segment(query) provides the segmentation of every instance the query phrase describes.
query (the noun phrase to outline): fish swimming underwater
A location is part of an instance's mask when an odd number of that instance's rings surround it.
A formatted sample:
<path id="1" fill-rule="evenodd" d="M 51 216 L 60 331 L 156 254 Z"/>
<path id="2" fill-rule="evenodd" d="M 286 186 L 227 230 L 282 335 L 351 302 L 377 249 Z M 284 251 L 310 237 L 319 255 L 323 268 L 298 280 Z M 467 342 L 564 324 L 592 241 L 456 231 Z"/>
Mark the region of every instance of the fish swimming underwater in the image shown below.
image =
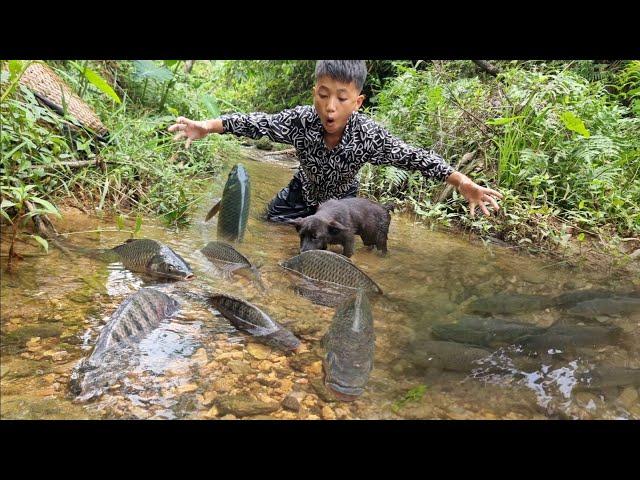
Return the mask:
<path id="1" fill-rule="evenodd" d="M 363 393 L 374 365 L 375 337 L 372 314 L 370 303 L 364 290 L 358 290 L 357 294 L 337 307 L 331 326 L 321 340 L 321 344 L 325 350 L 323 363 L 325 375 L 325 385 L 334 392 L 339 399 L 346 401 L 354 400 Z"/>
<path id="2" fill-rule="evenodd" d="M 126 268 L 132 271 L 146 273 L 153 276 L 175 279 L 190 279 L 194 277 L 192 270 L 188 263 L 179 255 L 167 246 L 155 240 L 149 239 L 131 239 L 123 244 L 113 248 L 111 251 L 117 253 L 121 261 Z"/>

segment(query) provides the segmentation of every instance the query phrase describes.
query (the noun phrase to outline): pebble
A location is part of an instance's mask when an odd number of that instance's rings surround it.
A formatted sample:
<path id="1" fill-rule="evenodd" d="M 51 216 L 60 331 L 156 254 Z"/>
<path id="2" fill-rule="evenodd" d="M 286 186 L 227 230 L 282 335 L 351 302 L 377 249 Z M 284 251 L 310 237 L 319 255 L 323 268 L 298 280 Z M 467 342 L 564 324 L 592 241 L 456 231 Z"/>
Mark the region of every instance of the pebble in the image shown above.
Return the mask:
<path id="1" fill-rule="evenodd" d="M 329 407 L 325 405 L 322 409 L 321 414 L 323 419 L 328 420 L 334 420 L 336 419 L 336 415 L 333 410 Z"/>
<path id="2" fill-rule="evenodd" d="M 235 420 L 238 418 L 232 414 L 226 414 L 219 419 L 224 420 Z"/>
<path id="3" fill-rule="evenodd" d="M 318 361 L 314 362 L 309 366 L 308 371 L 311 374 L 318 375 L 322 373 L 322 361 Z"/>
<path id="4" fill-rule="evenodd" d="M 265 345 L 260 344 L 256 343 L 249 343 L 246 348 L 249 354 L 255 358 L 259 360 L 265 360 L 271 353 L 271 348 Z"/>
<path id="5" fill-rule="evenodd" d="M 205 414 L 205 417 L 212 418 L 214 418 L 218 416 L 219 414 L 219 412 L 216 406 L 212 406 Z"/>
<path id="6" fill-rule="evenodd" d="M 205 392 L 202 396 L 202 404 L 205 406 L 209 406 L 218 395 L 219 394 L 215 391 L 207 391 L 209 392 Z"/>
<path id="7" fill-rule="evenodd" d="M 212 387 L 215 391 L 220 392 L 227 392 L 231 390 L 235 385 L 235 380 L 228 377 L 223 377 L 213 382 Z"/>
<path id="8" fill-rule="evenodd" d="M 199 348 L 191 357 L 191 361 L 199 365 L 205 366 L 208 362 L 208 356 L 206 350 L 203 348 Z"/>
<path id="9" fill-rule="evenodd" d="M 302 404 L 302 400 L 306 393 L 299 391 L 293 392 L 286 397 L 282 402 L 283 408 L 296 412 L 300 411 Z"/>
<path id="10" fill-rule="evenodd" d="M 241 375 L 245 375 L 251 373 L 252 369 L 250 365 L 240 360 L 230 360 L 227 365 L 234 374 Z"/>
<path id="11" fill-rule="evenodd" d="M 630 386 L 630 387 L 625 388 L 617 400 L 618 402 L 628 409 L 629 408 L 639 403 L 638 398 L 638 393 L 635 388 Z"/>
<path id="12" fill-rule="evenodd" d="M 180 394 L 196 391 L 198 389 L 198 385 L 194 384 L 187 384 L 177 387 L 176 392 Z"/>
<path id="13" fill-rule="evenodd" d="M 240 351 L 232 351 L 230 352 L 225 352 L 220 354 L 216 356 L 216 360 L 220 361 L 234 359 L 242 359 L 244 354 Z"/>
<path id="14" fill-rule="evenodd" d="M 264 360 L 258 365 L 258 369 L 263 372 L 267 372 L 270 371 L 273 365 L 270 361 Z"/>

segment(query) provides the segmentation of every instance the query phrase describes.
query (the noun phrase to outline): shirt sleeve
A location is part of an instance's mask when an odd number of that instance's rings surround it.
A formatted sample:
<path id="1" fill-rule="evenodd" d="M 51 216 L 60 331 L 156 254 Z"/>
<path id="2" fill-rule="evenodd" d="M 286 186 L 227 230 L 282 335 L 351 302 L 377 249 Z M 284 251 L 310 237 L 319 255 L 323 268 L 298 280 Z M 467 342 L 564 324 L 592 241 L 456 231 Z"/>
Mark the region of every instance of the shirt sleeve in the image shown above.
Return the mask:
<path id="1" fill-rule="evenodd" d="M 269 114 L 258 112 L 246 114 L 233 113 L 220 116 L 225 133 L 231 133 L 237 136 L 243 136 L 255 139 L 266 136 L 271 140 L 275 142 L 287 144 L 294 144 L 295 140 L 300 136 L 302 130 L 300 127 L 300 109 L 297 107 L 293 109 L 288 109 L 275 114 Z"/>
<path id="2" fill-rule="evenodd" d="M 432 150 L 428 150 L 411 146 L 394 136 L 382 127 L 376 124 L 370 131 L 373 137 L 372 147 L 370 154 L 369 163 L 376 165 L 391 165 L 404 170 L 419 170 L 426 178 L 434 178 L 441 181 L 445 181 L 455 170 L 440 156 Z"/>

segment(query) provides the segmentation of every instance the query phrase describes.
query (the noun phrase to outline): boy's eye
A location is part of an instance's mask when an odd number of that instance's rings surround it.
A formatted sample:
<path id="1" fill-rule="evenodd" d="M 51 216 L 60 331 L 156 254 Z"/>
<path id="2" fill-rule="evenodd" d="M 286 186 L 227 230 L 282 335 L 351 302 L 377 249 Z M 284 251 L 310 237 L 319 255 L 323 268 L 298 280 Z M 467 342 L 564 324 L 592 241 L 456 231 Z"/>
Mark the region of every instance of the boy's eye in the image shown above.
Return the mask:
<path id="1" fill-rule="evenodd" d="M 340 101 L 343 102 L 347 101 L 349 99 L 345 98 L 339 98 Z"/>

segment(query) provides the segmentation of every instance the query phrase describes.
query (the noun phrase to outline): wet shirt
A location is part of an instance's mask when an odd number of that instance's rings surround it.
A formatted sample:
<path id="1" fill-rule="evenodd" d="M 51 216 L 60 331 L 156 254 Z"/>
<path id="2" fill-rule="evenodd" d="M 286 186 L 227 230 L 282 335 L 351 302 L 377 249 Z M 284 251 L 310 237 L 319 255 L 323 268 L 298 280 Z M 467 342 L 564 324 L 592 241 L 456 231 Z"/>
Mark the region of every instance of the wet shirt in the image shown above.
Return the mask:
<path id="1" fill-rule="evenodd" d="M 316 205 L 333 198 L 341 198 L 357 184 L 357 173 L 366 162 L 375 165 L 389 165 L 406 170 L 418 170 L 426 177 L 444 181 L 455 170 L 433 151 L 410 146 L 392 135 L 380 125 L 362 113 L 353 112 L 348 121 L 340 143 L 329 151 L 324 142 L 324 129 L 314 106 L 299 106 L 276 114 L 255 113 L 245 114 L 229 114 L 221 116 L 224 132 L 256 139 L 265 136 L 275 142 L 294 145 L 300 162 L 299 176 L 302 184 L 303 196 L 308 205 Z"/>

